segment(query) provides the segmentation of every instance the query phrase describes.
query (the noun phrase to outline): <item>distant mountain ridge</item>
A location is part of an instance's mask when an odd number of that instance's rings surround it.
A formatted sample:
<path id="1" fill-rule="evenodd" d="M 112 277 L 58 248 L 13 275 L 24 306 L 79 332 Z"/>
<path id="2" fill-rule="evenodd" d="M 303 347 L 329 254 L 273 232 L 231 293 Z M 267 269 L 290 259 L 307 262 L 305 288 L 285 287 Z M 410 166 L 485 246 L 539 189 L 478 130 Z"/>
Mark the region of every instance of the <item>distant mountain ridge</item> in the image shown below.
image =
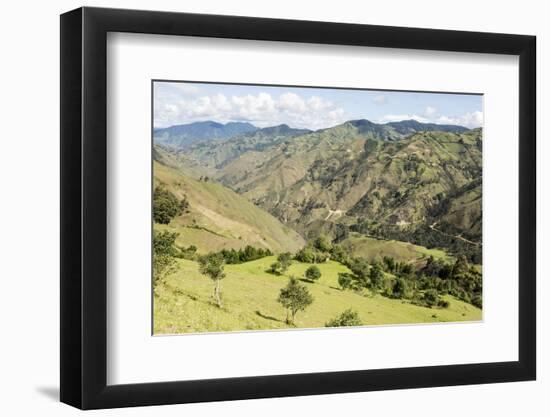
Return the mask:
<path id="1" fill-rule="evenodd" d="M 211 121 L 206 121 L 202 122 L 195 122 L 190 124 L 176 125 L 170 127 L 154 129 L 154 142 L 176 148 L 185 148 L 197 142 L 207 140 L 224 140 L 241 134 L 253 132 L 259 129 L 250 123 L 236 122 L 231 122 L 224 124 Z"/>
<path id="2" fill-rule="evenodd" d="M 198 143 L 207 143 L 213 141 L 223 141 L 241 137 L 253 137 L 258 132 L 263 139 L 259 141 L 266 145 L 266 137 L 275 137 L 279 139 L 283 137 L 293 137 L 315 132 L 309 129 L 298 129 L 290 127 L 286 124 L 282 124 L 263 128 L 259 128 L 248 122 L 231 122 L 224 124 L 212 121 L 206 121 L 172 126 L 165 128 L 154 128 L 153 133 L 155 143 L 174 148 L 186 149 Z M 396 122 L 376 123 L 365 119 L 349 120 L 340 126 L 348 124 L 356 128 L 360 134 L 366 138 L 388 141 L 394 141 L 401 140 L 415 133 L 425 131 L 437 131 L 453 133 L 461 133 L 468 132 L 468 128 L 457 125 L 449 125 L 430 123 L 423 123 L 416 120 L 404 120 Z M 339 126 L 316 130 L 319 132 L 333 129 Z M 214 146 L 218 146 L 217 142 Z"/>

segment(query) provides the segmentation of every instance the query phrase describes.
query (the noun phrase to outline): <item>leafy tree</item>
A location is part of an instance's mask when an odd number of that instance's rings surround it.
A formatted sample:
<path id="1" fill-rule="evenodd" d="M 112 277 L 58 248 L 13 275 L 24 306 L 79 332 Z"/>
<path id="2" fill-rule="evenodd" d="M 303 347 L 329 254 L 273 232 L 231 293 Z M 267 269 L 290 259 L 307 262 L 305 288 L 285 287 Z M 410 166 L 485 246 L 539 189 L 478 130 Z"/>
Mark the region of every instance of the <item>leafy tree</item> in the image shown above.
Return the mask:
<path id="1" fill-rule="evenodd" d="M 199 257 L 199 269 L 200 273 L 208 277 L 213 280 L 215 284 L 214 291 L 214 297 L 219 308 L 223 307 L 222 306 L 221 293 L 220 282 L 225 276 L 224 267 L 225 261 L 223 257 L 220 253 L 210 253 L 210 254 Z"/>
<path id="2" fill-rule="evenodd" d="M 313 302 L 313 298 L 306 287 L 300 284 L 298 280 L 294 277 L 291 277 L 286 287 L 281 289 L 278 300 L 287 311 L 287 315 L 286 322 L 289 324 L 294 324 L 296 313 L 304 310 Z"/>
<path id="3" fill-rule="evenodd" d="M 384 278 L 384 274 L 381 266 L 377 263 L 376 263 L 372 265 L 372 266 L 369 273 L 370 285 L 372 289 L 377 289 L 382 287 L 383 282 Z"/>
<path id="4" fill-rule="evenodd" d="M 352 287 L 353 283 L 353 275 L 348 273 L 339 273 L 338 276 L 338 283 L 342 290 L 344 290 Z"/>
<path id="5" fill-rule="evenodd" d="M 353 258 L 351 262 L 349 263 L 348 267 L 353 273 L 358 284 L 363 287 L 367 287 L 368 283 L 369 275 L 369 265 L 366 259 L 362 258 Z"/>
<path id="6" fill-rule="evenodd" d="M 336 327 L 355 326 L 359 326 L 363 325 L 363 324 L 357 312 L 351 309 L 347 309 L 338 317 L 331 320 L 325 324 L 325 327 Z"/>
<path id="7" fill-rule="evenodd" d="M 158 185 L 154 190 L 153 197 L 153 216 L 155 223 L 164 224 L 168 224 L 173 218 L 182 214 L 188 210 L 189 204 L 185 196 L 180 202 L 173 193 Z"/>
<path id="8" fill-rule="evenodd" d="M 269 272 L 270 272 L 273 274 L 280 274 L 281 267 L 281 263 L 279 261 L 275 261 L 277 262 L 272 263 L 269 268 Z"/>
<path id="9" fill-rule="evenodd" d="M 332 245 L 330 239 L 325 235 L 321 235 L 315 239 L 313 243 L 313 246 L 317 249 L 322 252 L 330 252 L 332 248 Z"/>
<path id="10" fill-rule="evenodd" d="M 423 296 L 423 300 L 427 307 L 432 307 L 436 305 L 437 305 L 440 300 L 439 295 L 437 291 L 433 289 L 430 289 L 425 292 Z"/>
<path id="11" fill-rule="evenodd" d="M 312 281 L 316 281 L 317 280 L 321 277 L 321 273 L 320 269 L 317 266 L 313 265 L 309 267 L 308 267 L 306 271 L 305 272 L 305 276 L 308 280 Z"/>
<path id="12" fill-rule="evenodd" d="M 331 252 L 331 259 L 342 264 L 346 264 L 349 260 L 349 255 L 345 248 L 341 245 L 333 245 Z"/>
<path id="13" fill-rule="evenodd" d="M 405 298 L 407 294 L 408 290 L 408 285 L 406 280 L 402 278 L 397 278 L 393 284 L 392 290 L 392 294 L 394 298 Z"/>
<path id="14" fill-rule="evenodd" d="M 312 247 L 308 246 L 306 246 L 298 251 L 295 256 L 295 259 L 300 262 L 307 263 L 314 263 L 316 260 L 316 256 L 314 251 Z"/>
<path id="15" fill-rule="evenodd" d="M 288 269 L 292 263 L 292 256 L 289 252 L 285 252 L 280 254 L 279 253 L 277 260 L 280 264 L 280 269 L 282 274 L 284 274 Z"/>
<path id="16" fill-rule="evenodd" d="M 452 274 L 453 278 L 458 278 L 459 276 L 468 272 L 470 268 L 467 260 L 465 256 L 463 255 L 462 255 L 457 258 L 452 270 Z"/>
<path id="17" fill-rule="evenodd" d="M 174 244 L 178 234 L 165 231 L 162 233 L 155 231 L 153 235 L 153 281 L 155 285 L 169 275 L 173 273 L 177 270 L 177 263 L 175 257 L 176 250 Z"/>
<path id="18" fill-rule="evenodd" d="M 383 262 L 385 267 L 385 270 L 388 272 L 394 272 L 396 269 L 396 263 L 393 257 L 388 256 L 384 256 L 383 258 Z"/>

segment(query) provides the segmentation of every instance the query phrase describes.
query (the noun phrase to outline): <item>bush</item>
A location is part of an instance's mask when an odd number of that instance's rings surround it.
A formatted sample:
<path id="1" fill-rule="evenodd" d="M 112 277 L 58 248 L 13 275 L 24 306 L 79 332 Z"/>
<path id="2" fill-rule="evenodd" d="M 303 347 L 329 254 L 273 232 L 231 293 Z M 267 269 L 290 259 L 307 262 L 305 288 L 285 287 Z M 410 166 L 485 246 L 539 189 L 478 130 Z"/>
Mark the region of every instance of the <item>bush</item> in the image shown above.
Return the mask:
<path id="1" fill-rule="evenodd" d="M 408 284 L 406 280 L 402 278 L 397 278 L 393 284 L 392 289 L 392 296 L 395 298 L 406 298 L 407 293 L 409 288 L 408 289 Z"/>
<path id="2" fill-rule="evenodd" d="M 355 326 L 359 326 L 363 325 L 358 313 L 350 309 L 343 312 L 340 316 L 331 320 L 325 324 L 325 327 L 336 327 Z"/>
<path id="3" fill-rule="evenodd" d="M 423 301 L 427 307 L 432 307 L 438 304 L 440 300 L 439 295 L 437 291 L 432 289 L 426 290 L 423 296 Z"/>
<path id="4" fill-rule="evenodd" d="M 321 273 L 320 269 L 316 266 L 312 264 L 305 272 L 305 276 L 308 280 L 312 281 L 316 281 L 317 280 L 321 277 Z"/>
<path id="5" fill-rule="evenodd" d="M 348 273 L 339 273 L 338 276 L 338 283 L 342 290 L 348 289 L 352 287 L 353 283 L 353 275 Z"/>
<path id="6" fill-rule="evenodd" d="M 285 252 L 278 255 L 277 260 L 279 262 L 280 266 L 281 273 L 285 273 L 288 269 L 292 263 L 292 256 L 289 252 Z"/>
<path id="7" fill-rule="evenodd" d="M 186 198 L 179 201 L 175 195 L 161 186 L 157 186 L 154 191 L 153 196 L 153 216 L 155 223 L 164 224 L 169 224 L 174 217 L 181 215 L 185 211 L 187 211 L 189 205 Z"/>

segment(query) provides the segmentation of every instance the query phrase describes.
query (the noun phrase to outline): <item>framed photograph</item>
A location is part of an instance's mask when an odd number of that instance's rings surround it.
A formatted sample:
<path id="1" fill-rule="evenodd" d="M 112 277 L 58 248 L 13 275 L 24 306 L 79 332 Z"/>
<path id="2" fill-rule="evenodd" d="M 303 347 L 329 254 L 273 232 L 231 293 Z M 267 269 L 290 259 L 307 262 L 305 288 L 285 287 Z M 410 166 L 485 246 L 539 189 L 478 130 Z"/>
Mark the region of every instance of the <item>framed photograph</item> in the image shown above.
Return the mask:
<path id="1" fill-rule="evenodd" d="M 528 36 L 242 17 L 94 8 L 81 8 L 61 15 L 61 402 L 87 409 L 533 380 L 536 375 L 535 37 Z"/>

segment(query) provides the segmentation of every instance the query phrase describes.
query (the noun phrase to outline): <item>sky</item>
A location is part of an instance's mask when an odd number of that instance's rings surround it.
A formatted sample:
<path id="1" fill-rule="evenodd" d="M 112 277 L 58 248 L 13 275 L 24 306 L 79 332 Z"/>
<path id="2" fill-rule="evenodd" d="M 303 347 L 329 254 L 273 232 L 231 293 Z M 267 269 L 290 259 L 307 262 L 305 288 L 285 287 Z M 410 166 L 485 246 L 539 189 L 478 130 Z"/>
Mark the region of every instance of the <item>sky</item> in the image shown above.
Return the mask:
<path id="1" fill-rule="evenodd" d="M 305 128 L 313 130 L 335 126 L 349 120 L 364 119 L 379 123 L 412 119 L 424 122 L 461 125 L 470 128 L 482 126 L 483 120 L 482 95 L 368 90 L 355 90 L 320 88 L 307 88 L 254 85 L 241 85 L 154 81 L 154 127 L 158 128 L 209 120 L 221 123 L 234 122 L 248 122 L 258 127 L 265 127 L 283 124 L 296 128 Z"/>

